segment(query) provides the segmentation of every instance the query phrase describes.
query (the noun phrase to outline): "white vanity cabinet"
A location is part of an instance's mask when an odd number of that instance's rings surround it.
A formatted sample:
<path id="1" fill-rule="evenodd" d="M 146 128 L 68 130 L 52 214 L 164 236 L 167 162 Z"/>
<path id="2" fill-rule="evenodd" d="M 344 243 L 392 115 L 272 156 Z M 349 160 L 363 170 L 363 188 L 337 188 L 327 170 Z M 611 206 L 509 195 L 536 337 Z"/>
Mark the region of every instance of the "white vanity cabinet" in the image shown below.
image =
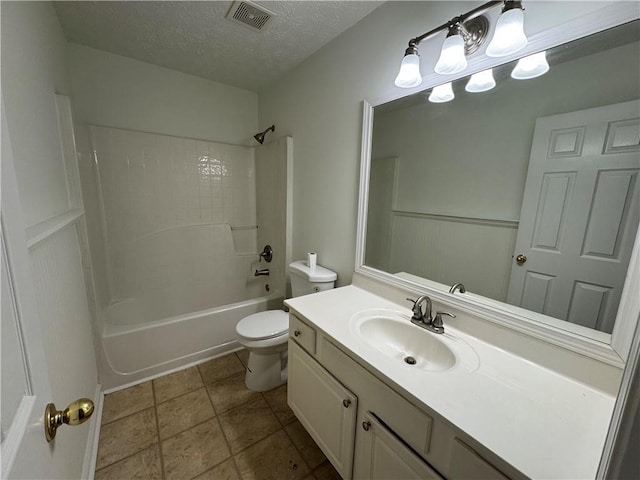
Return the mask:
<path id="1" fill-rule="evenodd" d="M 288 403 L 302 424 L 321 448 L 336 469 L 345 480 L 351 478 L 352 474 L 355 429 L 358 398 L 335 379 L 295 342 L 290 339 L 288 357 Z"/>
<path id="2" fill-rule="evenodd" d="M 427 408 L 419 408 L 359 364 L 312 326 L 291 313 L 288 365 L 288 402 L 297 417 L 326 455 L 344 480 L 361 479 L 438 479 L 489 478 L 502 479 L 522 477 L 508 469 L 510 475 L 504 475 L 504 462 L 490 456 L 501 468 L 495 467 L 476 452 L 479 447 L 443 420 L 429 413 Z"/>

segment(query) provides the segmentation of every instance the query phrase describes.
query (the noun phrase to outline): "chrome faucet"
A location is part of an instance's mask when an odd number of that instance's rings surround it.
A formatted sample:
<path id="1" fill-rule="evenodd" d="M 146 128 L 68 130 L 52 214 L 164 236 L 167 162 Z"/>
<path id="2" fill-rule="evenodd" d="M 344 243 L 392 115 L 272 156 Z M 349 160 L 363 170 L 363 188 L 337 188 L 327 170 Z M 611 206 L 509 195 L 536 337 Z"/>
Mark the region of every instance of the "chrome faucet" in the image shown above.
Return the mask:
<path id="1" fill-rule="evenodd" d="M 406 299 L 414 303 L 412 310 L 413 314 L 411 321 L 413 324 L 437 334 L 444 334 L 444 329 L 442 315 L 446 315 L 455 319 L 455 315 L 448 312 L 436 312 L 435 318 L 432 318 L 432 303 L 430 298 L 426 295 L 422 295 L 415 300 L 408 298 Z M 421 304 L 425 301 L 426 309 L 423 314 Z"/>
<path id="2" fill-rule="evenodd" d="M 456 283 L 450 288 L 449 293 L 454 294 L 456 290 L 459 290 L 461 294 L 466 292 L 465 286 L 461 283 Z"/>
<path id="3" fill-rule="evenodd" d="M 431 323 L 432 319 L 432 303 L 430 298 L 426 295 L 422 295 L 415 300 L 409 298 L 405 299 L 414 303 L 412 308 L 413 314 L 412 318 L 412 322 L 417 324 L 422 323 Z M 425 301 L 426 309 L 423 315 L 421 304 Z"/>
<path id="4" fill-rule="evenodd" d="M 259 276 L 269 276 L 270 273 L 268 268 L 264 268 L 266 269 L 259 269 L 261 270 L 256 269 L 255 272 L 254 276 L 258 277 Z"/>

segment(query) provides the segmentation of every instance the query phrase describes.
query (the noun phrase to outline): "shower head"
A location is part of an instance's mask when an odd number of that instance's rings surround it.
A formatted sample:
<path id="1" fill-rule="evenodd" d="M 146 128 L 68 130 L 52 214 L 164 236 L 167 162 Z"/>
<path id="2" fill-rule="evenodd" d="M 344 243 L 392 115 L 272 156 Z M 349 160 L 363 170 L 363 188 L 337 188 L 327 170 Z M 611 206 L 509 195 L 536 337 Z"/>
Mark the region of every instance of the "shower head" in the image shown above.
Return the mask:
<path id="1" fill-rule="evenodd" d="M 275 131 L 275 125 L 272 125 L 272 126 L 268 128 L 264 131 L 255 135 L 254 136 L 255 140 L 259 142 L 261 144 L 263 144 L 265 137 L 266 133 L 270 131 Z"/>

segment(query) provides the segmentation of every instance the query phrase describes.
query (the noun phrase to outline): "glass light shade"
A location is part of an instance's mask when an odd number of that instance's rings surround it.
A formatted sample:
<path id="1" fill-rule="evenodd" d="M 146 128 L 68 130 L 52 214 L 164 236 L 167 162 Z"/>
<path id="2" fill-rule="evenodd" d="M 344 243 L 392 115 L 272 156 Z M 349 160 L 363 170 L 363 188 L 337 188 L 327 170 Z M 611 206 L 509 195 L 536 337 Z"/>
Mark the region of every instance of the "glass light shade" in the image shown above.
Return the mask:
<path id="1" fill-rule="evenodd" d="M 490 90 L 495 87 L 496 83 L 493 76 L 492 69 L 490 69 L 474 74 L 473 74 L 464 89 L 469 92 L 482 92 Z"/>
<path id="2" fill-rule="evenodd" d="M 546 52 L 544 51 L 520 59 L 511 74 L 512 78 L 521 80 L 524 79 L 530 79 L 535 78 L 544 74 L 550 69 L 546 59 Z"/>
<path id="3" fill-rule="evenodd" d="M 401 88 L 409 88 L 417 86 L 422 83 L 422 77 L 420 73 L 420 62 L 418 54 L 410 54 L 404 56 L 401 65 L 400 70 L 395 80 L 395 85 Z"/>
<path id="4" fill-rule="evenodd" d="M 452 82 L 447 83 L 434 87 L 431 93 L 428 98 L 429 101 L 435 103 L 442 103 L 450 101 L 454 99 L 454 94 L 452 88 Z"/>
<path id="5" fill-rule="evenodd" d="M 435 66 L 434 71 L 439 74 L 454 74 L 464 70 L 467 66 L 467 62 L 464 50 L 464 40 L 462 36 L 458 34 L 456 35 L 448 36 L 445 40 L 443 44 L 440 56 Z"/>
<path id="6" fill-rule="evenodd" d="M 524 32 L 523 23 L 524 16 L 522 10 L 518 8 L 513 8 L 501 14 L 497 21 L 494 35 L 485 52 L 487 56 L 494 57 L 500 57 L 512 54 L 526 46 L 528 41 Z"/>

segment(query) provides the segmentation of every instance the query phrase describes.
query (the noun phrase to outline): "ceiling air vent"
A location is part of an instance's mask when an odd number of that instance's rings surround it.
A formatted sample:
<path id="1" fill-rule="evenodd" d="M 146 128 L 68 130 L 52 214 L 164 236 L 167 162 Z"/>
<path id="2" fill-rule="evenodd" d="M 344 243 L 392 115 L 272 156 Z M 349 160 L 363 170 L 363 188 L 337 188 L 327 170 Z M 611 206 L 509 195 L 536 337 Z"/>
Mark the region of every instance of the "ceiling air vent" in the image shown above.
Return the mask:
<path id="1" fill-rule="evenodd" d="M 274 15 L 274 14 L 263 7 L 249 1 L 245 0 L 234 2 L 226 18 L 249 27 L 253 30 L 260 31 L 264 29 Z"/>

